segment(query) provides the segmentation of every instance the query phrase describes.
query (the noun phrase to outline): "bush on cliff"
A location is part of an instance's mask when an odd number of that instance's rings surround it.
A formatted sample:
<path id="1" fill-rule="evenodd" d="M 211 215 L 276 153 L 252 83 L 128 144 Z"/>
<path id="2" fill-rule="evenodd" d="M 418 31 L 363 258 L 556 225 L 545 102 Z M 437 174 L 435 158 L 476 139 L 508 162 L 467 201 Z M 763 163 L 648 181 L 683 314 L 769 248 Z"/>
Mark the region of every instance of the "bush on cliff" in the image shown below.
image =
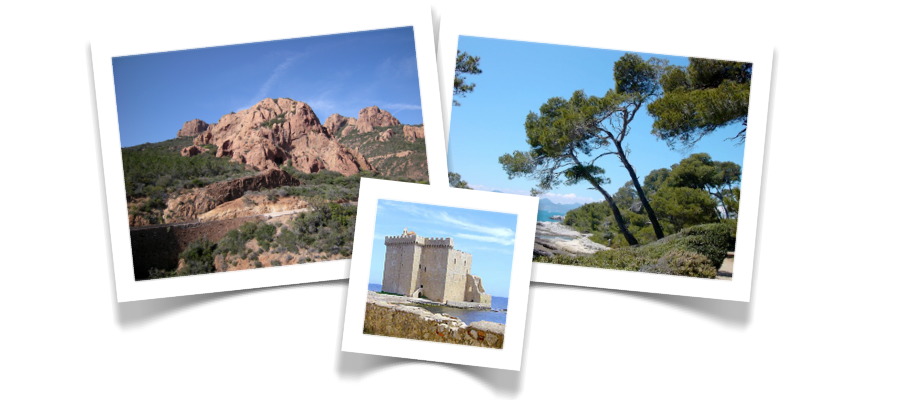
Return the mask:
<path id="1" fill-rule="evenodd" d="M 246 243 L 251 240 L 256 239 L 260 247 L 267 250 L 273 241 L 277 226 L 263 222 L 247 222 L 237 229 L 229 231 L 218 243 L 214 254 L 222 254 L 245 255 L 246 251 Z"/>
<path id="2" fill-rule="evenodd" d="M 697 277 L 714 278 L 718 269 L 727 254 L 734 246 L 733 228 L 727 223 L 712 223 L 687 228 L 678 233 L 642 246 L 618 248 L 599 252 L 592 255 L 575 257 L 558 255 L 535 257 L 534 261 L 561 264 L 585 266 L 622 270 L 650 272 Z"/>
<path id="3" fill-rule="evenodd" d="M 217 245 L 206 239 L 200 239 L 191 243 L 178 257 L 184 261 L 184 267 L 178 270 L 178 275 L 193 275 L 214 272 L 214 255 Z"/>
<path id="4" fill-rule="evenodd" d="M 314 211 L 300 214 L 292 220 L 288 227 L 282 228 L 273 245 L 282 251 L 295 252 L 302 248 L 317 252 L 325 252 L 331 254 L 341 254 L 347 256 L 351 254 L 357 208 L 351 205 L 332 203 L 327 203 L 317 207 Z"/>

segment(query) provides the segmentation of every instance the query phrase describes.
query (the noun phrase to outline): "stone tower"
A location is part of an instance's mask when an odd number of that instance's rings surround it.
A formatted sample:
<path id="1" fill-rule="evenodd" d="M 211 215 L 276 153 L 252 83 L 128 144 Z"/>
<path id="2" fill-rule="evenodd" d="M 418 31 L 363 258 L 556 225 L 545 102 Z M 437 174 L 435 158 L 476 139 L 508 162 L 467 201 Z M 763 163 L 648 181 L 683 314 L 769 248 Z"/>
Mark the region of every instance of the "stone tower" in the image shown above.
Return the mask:
<path id="1" fill-rule="evenodd" d="M 382 291 L 413 297 L 422 297 L 435 301 L 449 303 L 477 303 L 485 305 L 491 305 L 491 296 L 485 293 L 480 276 L 470 275 L 472 258 L 470 254 L 454 249 L 452 238 L 424 238 L 405 228 L 401 236 L 389 236 L 385 238 L 386 252 Z"/>

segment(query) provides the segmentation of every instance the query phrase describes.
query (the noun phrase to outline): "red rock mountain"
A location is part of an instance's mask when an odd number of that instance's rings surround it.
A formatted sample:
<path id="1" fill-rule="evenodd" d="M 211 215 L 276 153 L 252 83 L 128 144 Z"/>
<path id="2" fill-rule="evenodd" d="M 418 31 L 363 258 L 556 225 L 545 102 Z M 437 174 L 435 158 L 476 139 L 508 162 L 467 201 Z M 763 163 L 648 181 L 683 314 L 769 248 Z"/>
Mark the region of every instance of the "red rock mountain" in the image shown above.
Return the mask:
<path id="1" fill-rule="evenodd" d="M 372 106 L 360 110 L 358 119 L 356 124 L 357 130 L 361 133 L 366 133 L 371 131 L 376 127 L 380 127 L 401 125 L 400 121 L 387 111 L 381 109 L 376 106 Z"/>
<path id="2" fill-rule="evenodd" d="M 330 134 L 340 137 L 345 137 L 356 129 L 357 120 L 352 117 L 345 117 L 336 113 L 329 116 L 324 123 L 324 126 Z M 341 134 L 338 133 L 341 128 Z"/>
<path id="3" fill-rule="evenodd" d="M 250 165 L 259 170 L 274 169 L 290 161 L 294 167 L 305 172 L 316 172 L 320 170 L 328 170 L 351 175 L 363 170 L 374 170 L 362 154 L 343 145 L 321 124 L 310 106 L 305 103 L 289 99 L 270 99 L 266 98 L 247 110 L 225 115 L 198 135 L 193 142 L 197 145 L 214 144 L 217 148 L 216 157 L 230 157 L 234 160 Z"/>

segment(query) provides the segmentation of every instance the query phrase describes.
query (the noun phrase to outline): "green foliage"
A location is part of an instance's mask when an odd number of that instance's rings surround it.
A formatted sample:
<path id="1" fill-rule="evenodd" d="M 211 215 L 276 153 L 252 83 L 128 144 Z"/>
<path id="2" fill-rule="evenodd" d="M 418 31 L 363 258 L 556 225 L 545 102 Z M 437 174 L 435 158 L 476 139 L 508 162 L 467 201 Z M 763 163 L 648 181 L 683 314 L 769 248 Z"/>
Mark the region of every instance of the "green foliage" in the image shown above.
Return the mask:
<path id="1" fill-rule="evenodd" d="M 734 163 L 713 161 L 707 153 L 691 154 L 673 167 L 654 170 L 646 176 L 643 188 L 658 216 L 663 232 L 668 235 L 694 225 L 716 222 L 720 218 L 717 207 L 721 202 L 729 218 L 737 214 L 737 201 L 741 192 L 733 186 L 740 181 L 740 166 Z M 625 239 L 616 233 L 612 211 L 602 203 L 591 203 L 569 211 L 566 215 L 565 223 L 579 231 L 592 234 L 591 239 L 596 242 L 615 247 L 623 245 Z M 643 208 L 639 207 L 638 199 L 631 182 L 626 182 L 612 197 L 616 205 L 620 208 L 624 221 L 640 243 L 649 243 L 657 239 Z"/>
<path id="2" fill-rule="evenodd" d="M 655 193 L 650 200 L 655 210 L 659 212 L 660 217 L 667 220 L 679 230 L 685 227 L 705 223 L 715 222 L 718 218 L 716 207 L 717 203 L 708 193 L 700 189 L 687 187 L 665 186 Z"/>
<path id="3" fill-rule="evenodd" d="M 601 97 L 587 95 L 581 90 L 575 91 L 569 99 L 554 97 L 547 100 L 540 108 L 539 113 L 529 112 L 525 121 L 529 151 L 518 151 L 500 156 L 499 161 L 510 178 L 525 176 L 538 181 L 537 188 L 545 191 L 559 185 L 573 185 L 586 181 L 603 195 L 612 211 L 617 227 L 629 244 L 639 244 L 623 221 L 620 208 L 624 205 L 617 205 L 604 187 L 610 180 L 604 176 L 605 170 L 595 164 L 603 157 L 614 154 L 629 174 L 635 194 L 657 238 L 663 237 L 664 233 L 654 211 L 628 158 L 628 149 L 624 142 L 630 130 L 630 123 L 648 100 L 660 93 L 658 78 L 666 65 L 665 60 L 655 59 L 644 60 L 636 54 L 628 53 L 615 62 L 613 70 L 616 87 Z"/>
<path id="4" fill-rule="evenodd" d="M 162 223 L 162 211 L 166 206 L 166 200 L 172 193 L 185 188 L 201 187 L 211 183 L 256 174 L 243 165 L 224 158 L 215 158 L 213 145 L 210 151 L 191 157 L 182 157 L 180 153 L 181 149 L 192 145 L 194 139 L 186 137 L 173 139 L 155 143 L 148 143 L 122 149 L 122 156 L 127 200 L 143 199 L 140 205 L 129 209 L 130 215 L 138 215 L 152 223 Z"/>
<path id="5" fill-rule="evenodd" d="M 424 138 L 410 141 L 405 138 L 403 131 L 404 125 L 379 127 L 370 132 L 362 133 L 355 131 L 343 137 L 339 138 L 339 142 L 348 147 L 358 149 L 379 172 L 382 179 L 398 180 L 421 181 L 427 182 L 428 173 L 427 166 L 427 151 Z M 387 141 L 377 141 L 379 134 L 388 129 L 393 130 L 393 135 Z M 405 155 L 402 157 L 395 157 L 400 153 Z"/>
<path id="6" fill-rule="evenodd" d="M 717 267 L 713 266 L 706 257 L 696 253 L 680 249 L 672 250 L 661 258 L 654 264 L 643 266 L 639 271 L 646 272 L 707 278 L 716 278 L 718 271 Z"/>
<path id="7" fill-rule="evenodd" d="M 671 148 L 680 145 L 690 148 L 702 138 L 716 129 L 739 121 L 746 127 L 734 136 L 743 143 L 745 139 L 752 67 L 750 63 L 691 58 L 688 67 L 667 67 L 660 79 L 664 94 L 648 106 L 648 111 L 655 119 L 652 134 L 666 141 Z"/>
<path id="8" fill-rule="evenodd" d="M 185 262 L 185 267 L 177 273 L 179 275 L 191 275 L 215 272 L 214 263 L 214 256 L 217 245 L 205 239 L 200 239 L 191 243 L 178 257 Z"/>
<path id="9" fill-rule="evenodd" d="M 465 97 L 465 95 L 473 91 L 476 85 L 467 81 L 468 75 L 476 75 L 482 72 L 479 67 L 480 57 L 471 55 L 465 52 L 458 51 L 457 52 L 455 73 L 453 86 L 454 96 L 453 105 L 458 106 L 461 104 L 455 99 L 458 97 Z"/>
<path id="10" fill-rule="evenodd" d="M 287 112 L 282 112 L 279 116 L 263 122 L 260 125 L 263 127 L 271 127 L 272 125 L 279 124 L 286 122 L 285 115 L 286 117 Z"/>
<path id="11" fill-rule="evenodd" d="M 256 172 L 247 170 L 244 165 L 233 162 L 226 158 L 218 158 L 214 156 L 213 151 L 200 154 L 193 157 L 181 157 L 180 149 L 192 145 L 193 138 L 178 138 L 156 143 L 149 143 L 122 149 L 122 155 L 128 199 L 167 193 L 187 187 L 196 187 L 231 178 L 252 175 Z"/>
<path id="12" fill-rule="evenodd" d="M 679 238 L 681 244 L 693 251 L 705 256 L 715 265 L 721 265 L 727 252 L 734 248 L 736 225 L 731 223 L 714 223 L 690 227 L 681 232 L 685 235 Z"/>
<path id="13" fill-rule="evenodd" d="M 219 241 L 215 250 L 215 254 L 228 254 L 246 256 L 247 254 L 246 244 L 255 238 L 260 247 L 267 250 L 273 241 L 277 228 L 275 225 L 270 224 L 263 222 L 247 222 L 238 228 L 230 231 Z"/>
<path id="14" fill-rule="evenodd" d="M 627 53 L 615 62 L 613 70 L 613 76 L 616 86 L 617 93 L 633 94 L 645 97 L 655 94 L 659 89 L 658 76 L 660 70 L 658 66 L 659 63 L 657 59 L 653 62 L 646 61 L 640 56 L 634 53 Z"/>
<path id="15" fill-rule="evenodd" d="M 246 244 L 251 240 L 255 238 L 261 248 L 267 250 L 274 240 L 275 232 L 278 228 L 274 225 L 263 222 L 247 222 L 238 228 L 228 232 L 217 244 L 215 254 L 230 254 L 242 256 L 246 256 L 247 253 Z"/>
<path id="16" fill-rule="evenodd" d="M 450 186 L 456 188 L 471 189 L 466 181 L 464 181 L 459 173 L 449 172 L 449 182 Z"/>
<path id="17" fill-rule="evenodd" d="M 732 224 L 714 223 L 692 227 L 654 242 L 640 246 L 630 246 L 599 252 L 592 255 L 575 257 L 557 255 L 548 257 L 544 256 L 535 257 L 533 261 L 633 271 L 641 271 L 710 278 L 714 278 L 718 267 L 734 244 L 733 229 Z"/>
<path id="18" fill-rule="evenodd" d="M 312 212 L 299 214 L 290 224 L 290 229 L 282 228 L 275 244 L 278 248 L 284 251 L 295 252 L 302 247 L 314 251 L 320 251 L 347 256 L 351 255 L 355 221 L 357 210 L 356 206 L 333 203 L 328 203 L 318 207 Z"/>

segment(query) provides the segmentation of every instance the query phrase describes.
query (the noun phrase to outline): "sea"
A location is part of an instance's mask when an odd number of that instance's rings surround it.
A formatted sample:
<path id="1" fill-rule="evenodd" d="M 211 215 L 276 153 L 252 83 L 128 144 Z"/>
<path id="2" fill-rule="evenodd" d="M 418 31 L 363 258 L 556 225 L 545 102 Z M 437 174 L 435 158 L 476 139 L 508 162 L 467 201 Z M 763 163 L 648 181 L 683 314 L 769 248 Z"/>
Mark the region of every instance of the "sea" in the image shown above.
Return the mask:
<path id="1" fill-rule="evenodd" d="M 551 212 L 544 210 L 539 210 L 538 213 L 538 221 L 548 222 L 551 221 L 555 221 L 550 218 L 553 216 L 563 216 L 566 214 L 564 213 Z"/>
<path id="2" fill-rule="evenodd" d="M 467 324 L 477 321 L 487 321 L 505 324 L 506 320 L 508 303 L 508 298 L 504 297 L 492 296 L 492 310 L 465 309 L 433 305 L 417 304 L 413 305 L 424 308 L 434 313 L 447 314 L 458 318 Z M 370 291 L 379 292 L 383 289 L 381 284 L 369 283 L 368 287 Z"/>

